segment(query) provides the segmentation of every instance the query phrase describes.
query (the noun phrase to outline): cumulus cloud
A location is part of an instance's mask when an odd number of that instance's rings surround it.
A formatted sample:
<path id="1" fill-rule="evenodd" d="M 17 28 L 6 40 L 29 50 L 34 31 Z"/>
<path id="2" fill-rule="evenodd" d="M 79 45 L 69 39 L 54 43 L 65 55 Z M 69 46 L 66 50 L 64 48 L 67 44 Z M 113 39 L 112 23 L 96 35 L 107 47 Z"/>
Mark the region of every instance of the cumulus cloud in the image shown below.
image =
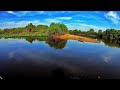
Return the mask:
<path id="1" fill-rule="evenodd" d="M 104 13 L 103 13 L 103 17 L 102 17 L 94 14 L 99 12 L 95 11 L 94 12 L 93 16 L 92 14 L 88 14 L 87 16 L 87 14 L 83 15 L 84 13 L 83 14 L 79 14 L 80 11 L 53 11 L 55 12 L 51 11 L 6 11 L 7 13 L 6 15 L 8 15 L 8 20 L 6 17 L 6 21 L 2 21 L 2 18 L 0 24 L 0 28 L 4 29 L 5 28 L 23 27 L 30 23 L 33 23 L 35 25 L 41 24 L 45 24 L 49 25 L 52 22 L 58 23 L 62 23 L 67 24 L 67 25 L 69 29 L 74 29 L 89 30 L 91 28 L 96 29 L 94 30 L 98 30 L 100 29 L 105 30 L 109 27 L 110 29 L 111 27 L 118 28 L 113 26 L 116 26 L 109 21 L 104 18 Z M 119 22 L 119 17 L 117 13 L 118 12 L 109 11 L 111 12 L 106 13 L 105 15 L 107 18 L 108 19 L 114 21 L 114 23 Z M 8 13 L 15 15 L 20 17 L 14 17 L 13 16 L 13 20 L 12 19 L 11 18 L 9 22 L 9 17 Z M 29 17 L 27 21 L 22 21 L 20 19 L 26 18 L 27 20 L 27 16 Z M 44 17 L 39 16 L 42 14 L 46 14 L 46 16 Z M 67 13 L 69 12 L 69 16 L 65 14 Z M 62 16 L 59 16 L 59 14 L 61 14 L 62 12 Z M 42 22 L 43 20 L 43 23 L 39 21 L 39 18 Z M 31 18 L 29 16 L 35 16 Z M 19 18 L 22 16 L 23 16 L 23 18 Z M 51 17 L 48 15 L 51 14 Z M 90 21 L 94 19 L 94 21 Z M 74 13 L 77 12 L 79 13 Z M 82 19 L 80 18 L 83 17 Z M 12 22 L 11 23 L 11 19 L 12 21 Z M 17 21 L 13 21 L 14 20 L 15 20 Z M 54 15 L 55 13 L 55 17 Z M 37 18 L 36 16 L 37 14 Z M 89 18 L 90 20 L 88 20 Z M 19 19 L 20 21 L 18 21 Z"/>
<path id="2" fill-rule="evenodd" d="M 110 20 L 115 24 L 119 24 L 120 22 L 120 18 L 117 13 L 118 12 L 113 11 L 109 11 L 109 12 L 104 14 L 105 17 L 109 20 Z"/>

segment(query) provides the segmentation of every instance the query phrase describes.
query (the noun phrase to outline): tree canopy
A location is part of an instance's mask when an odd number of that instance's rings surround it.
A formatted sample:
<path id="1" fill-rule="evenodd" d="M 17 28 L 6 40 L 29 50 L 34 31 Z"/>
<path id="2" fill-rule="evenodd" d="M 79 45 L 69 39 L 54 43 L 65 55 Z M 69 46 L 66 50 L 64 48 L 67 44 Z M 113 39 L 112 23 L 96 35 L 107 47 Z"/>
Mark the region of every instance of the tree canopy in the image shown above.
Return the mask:
<path id="1" fill-rule="evenodd" d="M 68 32 L 68 29 L 66 25 L 58 23 L 51 23 L 49 27 L 49 32 L 50 36 L 52 34 L 63 34 Z"/>

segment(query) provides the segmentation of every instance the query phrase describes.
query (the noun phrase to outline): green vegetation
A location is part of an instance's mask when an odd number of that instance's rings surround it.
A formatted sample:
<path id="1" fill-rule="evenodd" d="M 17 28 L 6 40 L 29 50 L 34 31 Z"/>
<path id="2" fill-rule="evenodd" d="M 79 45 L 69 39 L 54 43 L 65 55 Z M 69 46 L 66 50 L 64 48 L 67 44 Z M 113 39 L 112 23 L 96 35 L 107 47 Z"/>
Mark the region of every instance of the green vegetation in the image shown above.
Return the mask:
<path id="1" fill-rule="evenodd" d="M 76 30 L 68 30 L 67 26 L 63 24 L 59 23 L 51 23 L 50 26 L 44 25 L 38 25 L 36 26 L 31 23 L 29 24 L 25 27 L 21 27 L 8 29 L 7 28 L 3 30 L 0 29 L 0 37 L 19 37 L 36 36 L 44 37 L 55 34 L 64 34 L 69 33 L 74 35 L 78 35 L 88 37 L 96 38 L 107 39 L 111 39 L 109 40 L 115 39 L 120 40 L 120 30 L 110 29 L 108 29 L 104 31 L 100 30 L 97 32 L 96 33 L 94 29 L 90 29 L 89 31 L 83 31 L 75 29 Z"/>
<path id="2" fill-rule="evenodd" d="M 45 37 L 48 35 L 46 34 L 41 34 L 43 33 L 39 34 L 0 34 L 0 37 L 10 37 L 8 38 L 16 37 L 28 37 L 31 36 L 29 37 L 33 36 L 31 37 L 35 36 L 38 37 L 36 36 Z"/>
<path id="3" fill-rule="evenodd" d="M 88 37 L 94 38 L 100 40 L 98 41 L 103 41 L 106 45 L 116 47 L 120 47 L 120 30 L 110 29 L 108 29 L 104 31 L 100 30 L 97 32 L 96 32 L 92 29 L 91 29 L 88 31 L 74 30 L 70 30 L 69 33 L 71 34 L 83 36 Z"/>
<path id="4" fill-rule="evenodd" d="M 88 31 L 74 30 L 70 30 L 69 33 L 71 34 L 85 36 L 95 38 L 108 39 L 115 39 L 120 40 L 120 30 L 110 29 L 108 29 L 104 31 L 100 30 L 97 32 L 94 31 L 94 29 L 91 29 Z"/>
<path id="5" fill-rule="evenodd" d="M 31 23 L 29 24 L 25 27 L 22 27 L 14 28 L 1 30 L 0 28 L 0 37 L 14 37 L 19 36 L 17 37 L 31 36 L 39 36 L 42 37 L 40 36 L 44 37 L 52 34 L 64 34 L 68 32 L 68 28 L 63 24 L 57 23 L 51 23 L 50 26 L 44 25 L 38 25 L 36 26 Z"/>
<path id="6" fill-rule="evenodd" d="M 90 29 L 89 31 L 83 31 L 75 29 L 76 30 L 70 30 L 69 33 L 75 35 L 88 37 L 95 38 L 97 37 L 97 32 L 94 31 L 94 29 Z"/>
<path id="7" fill-rule="evenodd" d="M 64 34 L 68 32 L 68 28 L 63 24 L 57 23 L 58 24 L 52 23 L 51 22 L 48 33 L 50 34 L 48 35 L 55 34 Z"/>
<path id="8" fill-rule="evenodd" d="M 28 26 L 15 28 L 7 29 L 7 28 L 3 30 L 0 29 L 0 38 L 9 38 L 24 37 L 32 37 L 32 38 L 28 39 L 31 42 L 33 38 L 34 41 L 33 37 L 45 37 L 55 34 L 61 35 L 64 34 L 68 33 L 71 34 L 81 36 L 95 38 L 99 40 L 100 40 L 104 41 L 107 45 L 118 46 L 120 46 L 120 30 L 110 29 L 108 29 L 104 31 L 100 30 L 97 32 L 96 33 L 94 29 L 91 29 L 87 31 L 77 30 L 78 29 L 72 30 L 68 30 L 67 26 L 63 24 L 59 23 L 51 23 L 50 26 L 44 25 L 38 25 L 36 26 L 31 23 L 30 24 L 26 25 Z M 52 41 L 51 39 L 50 41 Z M 57 41 L 59 41 L 58 39 Z M 52 43 L 51 44 L 52 46 Z"/>

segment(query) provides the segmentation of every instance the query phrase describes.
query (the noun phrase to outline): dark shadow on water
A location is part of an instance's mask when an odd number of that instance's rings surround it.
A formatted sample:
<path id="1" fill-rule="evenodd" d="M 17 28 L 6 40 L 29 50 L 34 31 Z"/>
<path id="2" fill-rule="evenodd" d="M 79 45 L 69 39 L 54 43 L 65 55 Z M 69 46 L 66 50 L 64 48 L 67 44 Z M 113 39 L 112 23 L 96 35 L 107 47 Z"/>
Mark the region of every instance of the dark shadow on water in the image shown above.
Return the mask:
<path id="1" fill-rule="evenodd" d="M 63 69 L 59 68 L 58 68 L 52 71 L 52 79 L 59 79 L 57 80 L 67 79 L 67 76 L 66 78 L 65 73 Z"/>

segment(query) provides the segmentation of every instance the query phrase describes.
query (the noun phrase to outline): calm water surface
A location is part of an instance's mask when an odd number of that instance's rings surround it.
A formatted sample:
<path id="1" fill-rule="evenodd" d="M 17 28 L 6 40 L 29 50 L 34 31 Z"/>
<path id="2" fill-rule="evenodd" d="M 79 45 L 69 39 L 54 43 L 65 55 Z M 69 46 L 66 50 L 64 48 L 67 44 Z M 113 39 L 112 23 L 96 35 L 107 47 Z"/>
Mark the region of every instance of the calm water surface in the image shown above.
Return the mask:
<path id="1" fill-rule="evenodd" d="M 1 38 L 3 39 L 0 39 L 0 76 L 4 78 L 2 79 L 9 78 L 36 78 L 59 78 L 63 77 L 73 79 L 91 78 L 96 79 L 96 78 L 107 79 L 120 79 L 120 48 L 108 46 L 106 46 L 103 42 L 99 43 L 95 43 L 81 42 L 73 40 L 63 41 L 52 41 L 44 39 L 43 40 L 23 39 L 25 38 L 17 39 L 11 38 L 5 39 Z"/>

